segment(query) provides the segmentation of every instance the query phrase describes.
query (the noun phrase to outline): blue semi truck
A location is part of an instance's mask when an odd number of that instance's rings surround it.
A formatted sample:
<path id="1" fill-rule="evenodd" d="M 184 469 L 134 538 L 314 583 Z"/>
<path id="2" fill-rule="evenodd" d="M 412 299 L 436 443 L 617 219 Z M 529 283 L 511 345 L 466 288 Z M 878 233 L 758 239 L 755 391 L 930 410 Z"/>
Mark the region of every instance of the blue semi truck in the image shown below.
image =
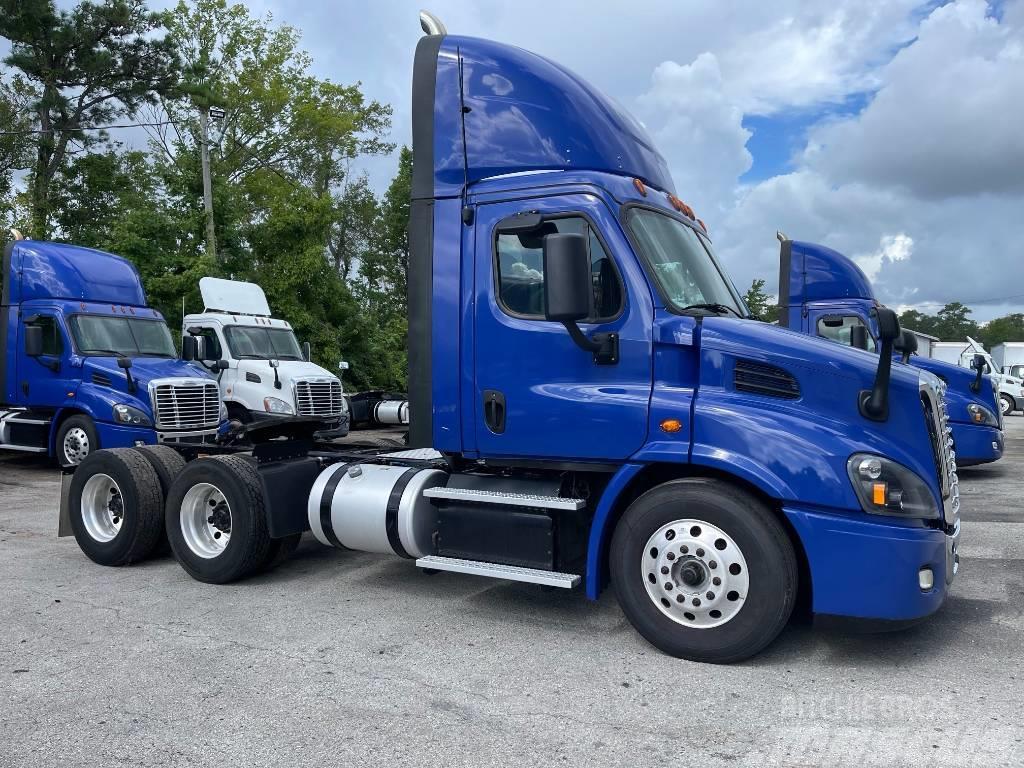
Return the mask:
<path id="1" fill-rule="evenodd" d="M 172 443 L 213 441 L 224 416 L 216 381 L 196 365 L 179 360 L 168 327 L 158 312 L 148 306 L 139 275 L 131 263 L 113 254 L 64 244 L 17 239 L 4 247 L 0 330 L 4 350 L 0 358 L 0 449 L 49 454 L 63 467 L 74 467 L 96 449 Z"/>
<path id="2" fill-rule="evenodd" d="M 818 244 L 790 240 L 780 234 L 780 326 L 874 352 L 879 351 L 877 322 L 872 312 L 879 305 L 869 279 L 854 262 L 839 252 Z M 1002 457 L 1004 444 L 998 386 L 980 367 L 973 371 L 937 360 L 915 355 L 917 338 L 905 332 L 895 347 L 904 360 L 937 376 L 946 386 L 945 393 L 957 464 L 962 467 L 996 461 Z"/>
<path id="3" fill-rule="evenodd" d="M 200 582 L 225 583 L 264 571 L 283 559 L 306 530 L 326 546 L 405 557 L 429 573 L 452 572 L 566 588 L 582 587 L 592 600 L 611 585 L 626 616 L 645 638 L 670 655 L 707 662 L 732 662 L 755 654 L 778 636 L 800 600 L 816 614 L 894 627 L 921 619 L 941 607 L 958 567 L 959 497 L 941 381 L 924 371 L 750 319 L 693 211 L 675 196 L 667 166 L 640 125 L 586 82 L 554 62 L 507 44 L 449 35 L 437 19 L 424 13 L 413 73 L 413 169 L 409 277 L 410 444 L 407 450 L 384 452 L 317 444 L 300 436 L 258 444 L 252 450 L 189 460 L 162 496 L 155 475 L 123 450 L 98 451 L 74 472 L 61 518 L 90 559 L 117 566 L 142 558 L 163 527 L 179 565 Z M 880 343 L 888 349 L 900 333 L 894 312 L 877 307 Z"/>

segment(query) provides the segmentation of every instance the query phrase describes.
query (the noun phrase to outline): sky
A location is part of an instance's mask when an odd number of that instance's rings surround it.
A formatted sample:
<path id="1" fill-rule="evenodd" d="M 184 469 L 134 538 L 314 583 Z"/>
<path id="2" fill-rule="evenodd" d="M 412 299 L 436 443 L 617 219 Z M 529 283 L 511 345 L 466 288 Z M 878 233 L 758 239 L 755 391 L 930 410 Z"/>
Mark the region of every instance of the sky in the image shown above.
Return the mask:
<path id="1" fill-rule="evenodd" d="M 720 256 L 741 291 L 761 277 L 773 293 L 777 287 L 779 229 L 790 238 L 822 243 L 853 257 L 873 280 L 879 298 L 890 306 L 934 312 L 953 299 L 970 304 L 977 321 L 1024 310 L 1024 0 L 959 0 L 947 3 L 900 0 L 763 1 L 737 0 L 637 0 L 629 4 L 604 0 L 424 0 L 452 34 L 481 36 L 524 47 L 567 66 L 612 97 L 643 122 L 668 161 L 679 194 L 707 224 Z M 361 81 L 365 95 L 394 107 L 391 141 L 409 144 L 412 55 L 419 36 L 418 2 L 337 0 L 249 0 L 249 11 L 298 28 L 318 74 L 344 84 Z M 395 156 L 360 163 L 376 188 L 383 191 L 395 169 Z"/>

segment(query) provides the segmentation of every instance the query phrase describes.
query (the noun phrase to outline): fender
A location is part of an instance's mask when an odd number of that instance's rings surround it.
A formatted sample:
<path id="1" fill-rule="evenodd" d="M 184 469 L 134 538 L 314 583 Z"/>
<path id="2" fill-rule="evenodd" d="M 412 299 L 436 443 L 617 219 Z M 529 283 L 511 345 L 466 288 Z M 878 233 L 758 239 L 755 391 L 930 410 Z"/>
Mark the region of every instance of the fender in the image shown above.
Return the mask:
<path id="1" fill-rule="evenodd" d="M 101 423 L 113 424 L 113 408 L 115 404 L 123 403 L 140 409 L 152 419 L 152 412 L 148 400 L 133 395 L 82 381 L 76 388 L 74 398 L 67 399 L 54 415 L 50 425 L 49 446 L 52 455 L 55 455 L 58 426 L 69 412 L 82 414 L 91 418 L 97 425 Z M 155 433 L 152 427 L 144 427 L 147 431 Z"/>
<path id="2" fill-rule="evenodd" d="M 597 600 L 605 584 L 603 568 L 607 560 L 607 553 L 612 526 L 609 519 L 611 513 L 620 494 L 646 465 L 641 463 L 625 463 L 616 471 L 602 493 L 591 524 L 589 539 L 585 580 L 587 597 L 592 600 Z"/>

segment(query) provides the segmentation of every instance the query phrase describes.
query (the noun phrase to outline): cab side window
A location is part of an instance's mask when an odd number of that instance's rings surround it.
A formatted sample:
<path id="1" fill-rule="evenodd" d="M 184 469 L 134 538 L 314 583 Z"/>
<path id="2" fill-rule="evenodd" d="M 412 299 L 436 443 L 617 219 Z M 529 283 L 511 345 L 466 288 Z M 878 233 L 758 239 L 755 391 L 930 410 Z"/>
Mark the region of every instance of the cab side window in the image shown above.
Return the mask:
<path id="1" fill-rule="evenodd" d="M 31 324 L 42 329 L 43 342 L 42 349 L 42 355 L 56 357 L 62 356 L 63 346 L 61 331 L 54 316 L 40 316 Z"/>
<path id="2" fill-rule="evenodd" d="M 522 317 L 542 319 L 544 308 L 543 241 L 544 235 L 556 233 L 574 233 L 586 236 L 590 253 L 593 296 L 591 323 L 610 319 L 618 315 L 622 307 L 622 289 L 620 279 L 612 261 L 594 230 L 585 219 L 575 216 L 547 220 L 536 231 L 511 233 L 498 230 L 496 242 L 499 305 L 508 313 Z"/>
<path id="3" fill-rule="evenodd" d="M 204 340 L 204 345 L 203 360 L 222 360 L 222 348 L 216 332 L 213 328 L 203 328 L 196 336 Z"/>
<path id="4" fill-rule="evenodd" d="M 873 352 L 877 351 L 875 341 L 866 325 L 858 315 L 846 315 L 842 316 L 835 315 L 821 317 L 817 322 L 817 335 L 847 346 L 851 346 L 852 328 L 861 327 L 865 329 L 867 341 L 867 350 Z"/>

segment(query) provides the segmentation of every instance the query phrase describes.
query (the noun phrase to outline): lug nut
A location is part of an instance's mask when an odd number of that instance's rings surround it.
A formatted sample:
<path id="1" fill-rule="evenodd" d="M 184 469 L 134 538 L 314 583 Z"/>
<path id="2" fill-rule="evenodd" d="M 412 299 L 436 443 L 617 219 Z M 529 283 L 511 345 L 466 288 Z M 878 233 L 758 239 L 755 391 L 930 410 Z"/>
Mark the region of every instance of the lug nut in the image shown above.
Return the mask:
<path id="1" fill-rule="evenodd" d="M 666 566 L 662 566 L 660 570 L 663 575 L 667 575 L 669 572 L 669 568 Z"/>
<path id="2" fill-rule="evenodd" d="M 663 585 L 666 591 L 670 591 L 674 588 L 671 582 L 667 582 Z"/>
<path id="3" fill-rule="evenodd" d="M 689 550 L 688 551 L 688 546 L 684 545 L 681 548 L 681 553 L 683 554 L 687 554 Z"/>
<path id="4" fill-rule="evenodd" d="M 703 549 L 699 547 L 696 551 L 696 555 L 699 557 L 703 557 L 705 553 Z"/>
<path id="5" fill-rule="evenodd" d="M 666 556 L 668 560 L 672 561 L 673 560 L 675 559 L 675 554 L 671 552 L 668 552 Z"/>
<path id="6" fill-rule="evenodd" d="M 692 603 L 693 606 L 698 607 L 701 605 L 701 600 L 698 598 L 693 598 Z"/>
<path id="7" fill-rule="evenodd" d="M 213 524 L 214 520 L 213 516 L 211 515 L 212 516 L 208 516 L 207 520 L 208 524 Z"/>
<path id="8" fill-rule="evenodd" d="M 714 592 L 710 591 L 706 593 L 706 597 L 710 602 L 710 600 L 714 600 L 715 596 Z"/>
<path id="9" fill-rule="evenodd" d="M 708 566 L 712 569 L 716 569 L 717 567 L 717 562 L 715 561 L 710 561 Z"/>
<path id="10" fill-rule="evenodd" d="M 720 586 L 721 584 L 721 578 L 720 578 L 716 576 L 712 580 L 713 584 L 716 586 Z"/>

